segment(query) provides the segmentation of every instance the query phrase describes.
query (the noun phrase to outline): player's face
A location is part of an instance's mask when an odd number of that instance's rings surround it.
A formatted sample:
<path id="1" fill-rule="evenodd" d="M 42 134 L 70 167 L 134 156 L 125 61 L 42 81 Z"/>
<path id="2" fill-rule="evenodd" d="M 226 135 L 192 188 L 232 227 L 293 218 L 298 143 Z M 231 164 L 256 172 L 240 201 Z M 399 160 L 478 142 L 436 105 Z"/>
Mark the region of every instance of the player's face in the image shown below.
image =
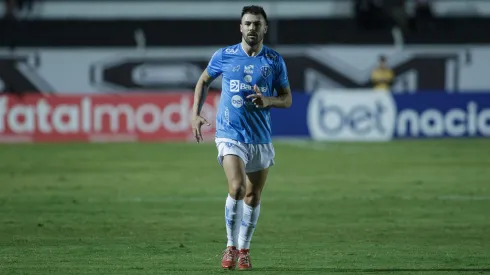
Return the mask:
<path id="1" fill-rule="evenodd" d="M 242 34 L 242 36 L 246 43 L 250 46 L 255 46 L 263 41 L 264 36 L 267 31 L 267 26 L 265 21 L 262 15 L 249 14 L 245 14 L 242 19 L 240 26 L 240 30 Z"/>

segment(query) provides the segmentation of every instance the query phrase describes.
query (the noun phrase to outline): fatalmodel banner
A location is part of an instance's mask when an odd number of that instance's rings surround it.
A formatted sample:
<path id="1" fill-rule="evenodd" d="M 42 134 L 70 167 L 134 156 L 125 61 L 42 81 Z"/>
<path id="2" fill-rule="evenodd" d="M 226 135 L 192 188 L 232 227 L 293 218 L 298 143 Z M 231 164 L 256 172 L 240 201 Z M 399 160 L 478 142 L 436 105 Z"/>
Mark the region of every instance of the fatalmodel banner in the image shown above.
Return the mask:
<path id="1" fill-rule="evenodd" d="M 59 96 L 29 95 L 23 97 L 11 96 L 0 96 L 0 142 L 52 142 L 75 141 L 89 142 L 108 141 L 180 141 L 193 140 L 190 122 L 193 99 L 192 94 L 170 93 L 161 95 L 148 94 L 128 95 L 63 95 Z M 209 95 L 202 111 L 203 116 L 210 118 L 215 118 L 219 99 L 219 94 L 214 93 Z M 210 119 L 211 127 L 203 127 L 203 136 L 208 140 L 213 139 L 215 130 L 214 120 Z"/>
<path id="2" fill-rule="evenodd" d="M 145 49 L 123 48 L 100 48 L 66 49 L 58 48 L 16 49 L 15 53 L 0 50 L 0 91 L 55 93 L 117 93 L 160 92 L 181 90 L 188 91 L 193 89 L 197 80 L 214 52 L 225 44 L 214 47 L 169 47 Z M 292 47 L 280 46 L 275 48 L 284 58 L 288 68 L 290 84 L 293 90 L 311 92 L 321 89 L 350 89 L 369 88 L 371 72 L 376 65 L 378 57 L 381 54 L 388 56 L 388 63 L 396 73 L 393 89 L 394 93 L 434 90 L 443 90 L 451 92 L 466 91 L 490 91 L 490 82 L 486 73 L 490 70 L 490 46 L 436 46 L 422 45 L 405 47 L 401 49 L 385 46 L 316 46 Z M 217 79 L 211 86 L 215 89 L 221 89 L 221 80 Z"/>

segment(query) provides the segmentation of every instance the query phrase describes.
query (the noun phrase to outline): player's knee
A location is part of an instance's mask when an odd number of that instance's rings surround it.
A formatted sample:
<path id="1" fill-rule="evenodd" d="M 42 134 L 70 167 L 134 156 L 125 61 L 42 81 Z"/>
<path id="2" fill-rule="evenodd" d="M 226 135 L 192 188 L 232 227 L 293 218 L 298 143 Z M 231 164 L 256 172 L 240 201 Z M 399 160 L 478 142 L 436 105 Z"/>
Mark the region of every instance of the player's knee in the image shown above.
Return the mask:
<path id="1" fill-rule="evenodd" d="M 245 195 L 245 186 L 242 180 L 230 180 L 229 183 L 229 192 L 230 196 L 236 200 L 242 200 Z"/>
<path id="2" fill-rule="evenodd" d="M 250 191 L 245 194 L 244 201 L 246 204 L 252 207 L 255 207 L 259 205 L 260 201 L 260 192 L 256 191 Z"/>

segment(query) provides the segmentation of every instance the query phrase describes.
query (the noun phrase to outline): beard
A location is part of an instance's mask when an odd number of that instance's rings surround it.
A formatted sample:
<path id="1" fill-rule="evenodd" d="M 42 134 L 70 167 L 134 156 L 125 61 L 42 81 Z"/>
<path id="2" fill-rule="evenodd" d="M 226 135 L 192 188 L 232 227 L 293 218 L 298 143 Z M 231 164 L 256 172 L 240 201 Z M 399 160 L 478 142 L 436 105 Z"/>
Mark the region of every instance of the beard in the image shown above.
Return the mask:
<path id="1" fill-rule="evenodd" d="M 263 40 L 263 36 L 262 36 L 258 34 L 254 37 L 250 37 L 247 35 L 243 35 L 243 37 L 245 41 L 249 46 L 253 47 L 259 44 Z"/>

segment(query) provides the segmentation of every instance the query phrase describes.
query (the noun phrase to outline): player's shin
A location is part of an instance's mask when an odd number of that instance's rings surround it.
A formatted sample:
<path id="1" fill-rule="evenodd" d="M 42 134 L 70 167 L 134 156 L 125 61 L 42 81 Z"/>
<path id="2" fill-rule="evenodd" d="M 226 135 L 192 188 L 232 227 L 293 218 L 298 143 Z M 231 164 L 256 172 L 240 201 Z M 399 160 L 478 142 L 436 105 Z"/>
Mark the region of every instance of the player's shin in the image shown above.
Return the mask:
<path id="1" fill-rule="evenodd" d="M 226 201 L 225 210 L 225 217 L 227 236 L 228 241 L 227 242 L 227 246 L 237 246 L 238 236 L 240 228 L 240 223 L 242 219 L 243 209 L 243 200 L 237 200 L 233 199 L 229 194 Z"/>
<path id="2" fill-rule="evenodd" d="M 241 223 L 239 237 L 239 249 L 249 249 L 251 240 L 259 217 L 260 211 L 260 204 L 255 207 L 250 206 L 244 203 L 242 221 Z"/>

